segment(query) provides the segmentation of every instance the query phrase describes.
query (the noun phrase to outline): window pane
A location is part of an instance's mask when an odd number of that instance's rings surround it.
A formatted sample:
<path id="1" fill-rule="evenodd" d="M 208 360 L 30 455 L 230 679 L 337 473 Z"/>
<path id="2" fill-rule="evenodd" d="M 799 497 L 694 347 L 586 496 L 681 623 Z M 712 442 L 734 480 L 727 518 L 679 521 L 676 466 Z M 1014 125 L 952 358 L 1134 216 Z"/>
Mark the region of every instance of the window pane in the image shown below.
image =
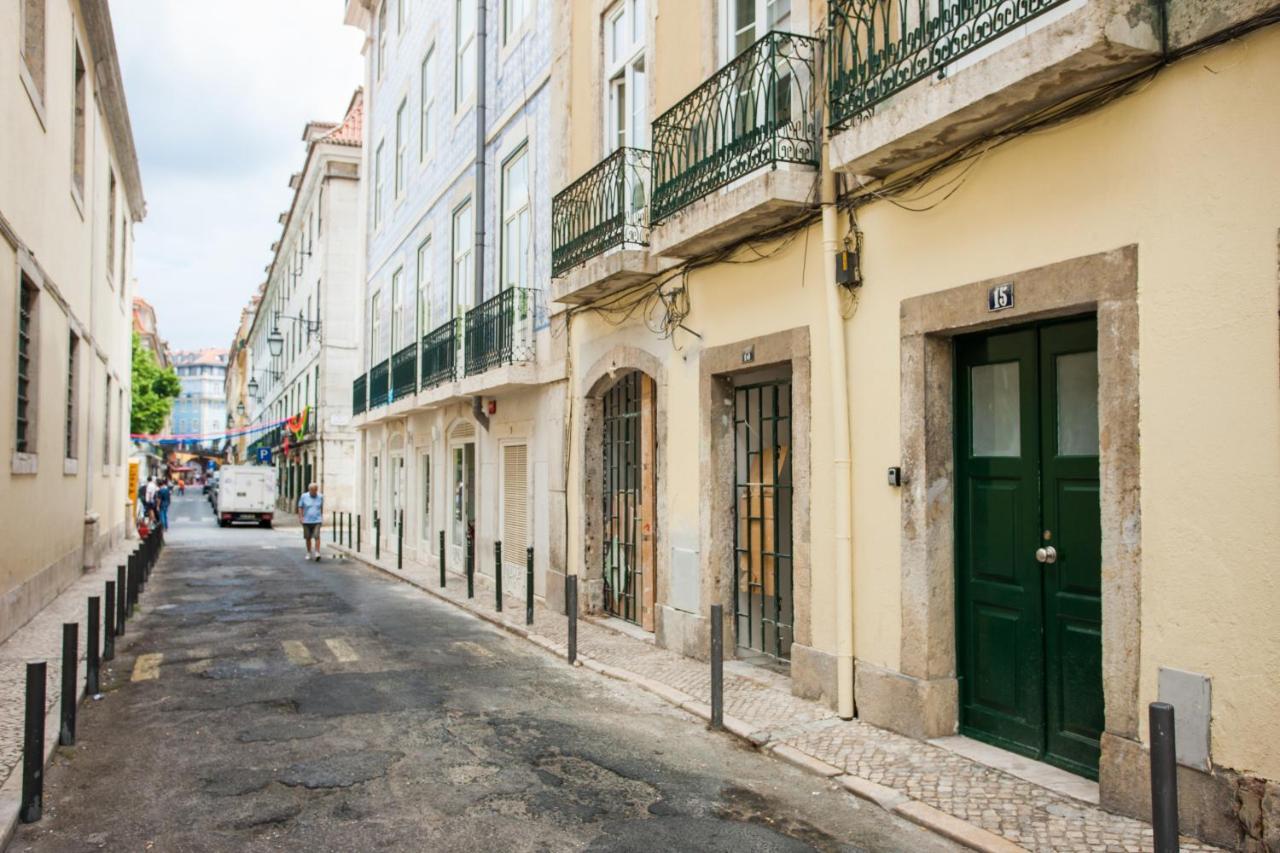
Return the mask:
<path id="1" fill-rule="evenodd" d="M 1056 358 L 1057 405 L 1057 442 L 1058 454 L 1064 456 L 1095 456 L 1099 455 L 1097 352 L 1091 351 L 1060 356 Z"/>
<path id="2" fill-rule="evenodd" d="M 1017 457 L 1021 455 L 1020 433 L 1019 366 L 1016 361 L 997 364 L 977 366 L 970 369 L 971 397 L 972 450 L 973 456 L 996 457 Z"/>

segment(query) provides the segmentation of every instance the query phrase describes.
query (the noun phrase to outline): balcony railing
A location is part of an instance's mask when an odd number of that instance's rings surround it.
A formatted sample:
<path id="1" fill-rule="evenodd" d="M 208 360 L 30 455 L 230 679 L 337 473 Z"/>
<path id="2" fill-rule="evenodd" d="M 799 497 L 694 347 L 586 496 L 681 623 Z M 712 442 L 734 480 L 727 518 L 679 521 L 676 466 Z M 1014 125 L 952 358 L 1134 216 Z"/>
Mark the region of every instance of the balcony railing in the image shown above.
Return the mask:
<path id="1" fill-rule="evenodd" d="M 557 278 L 584 261 L 614 247 L 627 245 L 644 246 L 648 245 L 651 153 L 645 149 L 619 148 L 600 163 L 555 196 L 552 205 L 552 274 Z"/>
<path id="2" fill-rule="evenodd" d="M 651 223 L 656 224 L 709 193 L 760 168 L 786 162 L 817 166 L 820 141 L 815 118 L 813 78 L 816 40 L 774 30 L 745 50 L 689 95 L 653 122 L 653 192 Z"/>
<path id="3" fill-rule="evenodd" d="M 461 320 L 455 317 L 421 338 L 421 388 L 425 390 L 456 379 L 457 350 L 459 339 L 458 331 Z"/>
<path id="4" fill-rule="evenodd" d="M 353 395 L 352 406 L 353 415 L 357 415 L 361 414 L 367 410 L 368 398 L 368 378 L 367 374 L 362 374 L 353 381 L 353 386 L 352 391 Z"/>
<path id="5" fill-rule="evenodd" d="M 1067 0 L 831 0 L 829 7 L 828 51 L 830 118 L 831 126 L 842 126 L 908 86 L 935 73 L 944 73 L 946 66 L 1059 5 Z"/>
<path id="6" fill-rule="evenodd" d="M 467 312 L 465 320 L 465 372 L 468 377 L 501 365 L 533 361 L 535 354 L 535 331 L 540 313 L 540 291 L 528 288 L 508 288 Z"/>
<path id="7" fill-rule="evenodd" d="M 389 375 L 390 359 L 375 364 L 369 371 L 369 408 L 371 409 L 388 404 L 389 399 Z"/>
<path id="8" fill-rule="evenodd" d="M 406 396 L 412 395 L 417 389 L 417 345 L 412 343 L 393 354 L 391 361 L 391 400 L 398 400 Z"/>

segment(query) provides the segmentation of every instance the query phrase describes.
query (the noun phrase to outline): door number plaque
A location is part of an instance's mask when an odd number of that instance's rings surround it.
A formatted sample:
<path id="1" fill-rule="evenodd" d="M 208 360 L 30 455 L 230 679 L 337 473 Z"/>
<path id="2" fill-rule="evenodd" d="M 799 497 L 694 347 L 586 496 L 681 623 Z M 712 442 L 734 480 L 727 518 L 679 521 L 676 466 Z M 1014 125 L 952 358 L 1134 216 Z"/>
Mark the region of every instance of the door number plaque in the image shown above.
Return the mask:
<path id="1" fill-rule="evenodd" d="M 1014 288 L 1013 283 L 1005 283 L 990 287 L 988 291 L 988 310 L 992 312 L 1004 310 L 1014 306 Z"/>

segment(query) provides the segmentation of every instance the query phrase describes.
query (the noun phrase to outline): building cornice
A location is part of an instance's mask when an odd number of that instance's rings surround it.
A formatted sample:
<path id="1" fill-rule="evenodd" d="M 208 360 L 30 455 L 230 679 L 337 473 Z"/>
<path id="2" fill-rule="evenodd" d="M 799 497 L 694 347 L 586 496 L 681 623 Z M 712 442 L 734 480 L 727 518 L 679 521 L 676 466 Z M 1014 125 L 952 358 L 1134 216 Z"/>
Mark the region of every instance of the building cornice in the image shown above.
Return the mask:
<path id="1" fill-rule="evenodd" d="M 132 220 L 138 222 L 145 218 L 146 210 L 137 155 L 107 0 L 82 0 L 80 5 L 94 63 L 99 102 L 105 115 L 108 132 L 124 188 Z"/>

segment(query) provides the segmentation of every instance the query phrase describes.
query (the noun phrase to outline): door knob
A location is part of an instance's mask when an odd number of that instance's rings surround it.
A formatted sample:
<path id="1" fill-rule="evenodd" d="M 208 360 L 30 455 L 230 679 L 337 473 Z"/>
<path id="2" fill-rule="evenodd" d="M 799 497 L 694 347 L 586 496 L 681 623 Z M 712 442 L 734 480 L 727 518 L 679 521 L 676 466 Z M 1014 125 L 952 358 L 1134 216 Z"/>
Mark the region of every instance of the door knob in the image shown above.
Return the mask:
<path id="1" fill-rule="evenodd" d="M 1035 557 L 1037 561 L 1043 564 L 1051 564 L 1056 562 L 1058 554 L 1055 548 L 1052 545 L 1044 547 L 1038 548 L 1035 553 Z"/>

